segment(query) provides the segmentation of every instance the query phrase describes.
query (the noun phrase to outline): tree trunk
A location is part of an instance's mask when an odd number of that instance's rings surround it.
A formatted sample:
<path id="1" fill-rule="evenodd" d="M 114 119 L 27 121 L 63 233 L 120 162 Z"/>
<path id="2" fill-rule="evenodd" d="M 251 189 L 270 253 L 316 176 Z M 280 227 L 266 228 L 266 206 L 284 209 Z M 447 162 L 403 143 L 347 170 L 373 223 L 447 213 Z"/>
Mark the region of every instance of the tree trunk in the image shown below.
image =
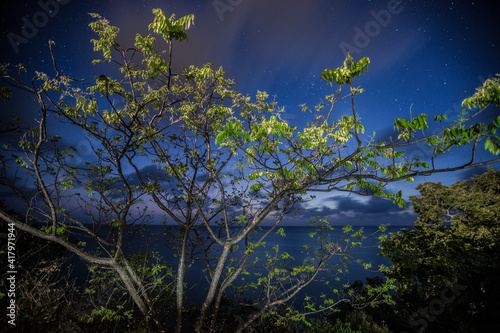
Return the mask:
<path id="1" fill-rule="evenodd" d="M 176 282 L 176 303 L 177 313 L 176 326 L 175 333 L 181 333 L 182 328 L 183 312 L 184 308 L 183 307 L 183 287 L 185 271 L 186 249 L 187 243 L 188 238 L 189 228 L 186 227 L 184 231 L 178 267 L 178 270 Z"/>
<path id="2" fill-rule="evenodd" d="M 158 330 L 154 330 L 153 326 L 149 317 L 150 312 L 140 294 L 135 287 L 129 274 L 114 258 L 103 258 L 88 253 L 63 239 L 51 234 L 47 234 L 22 222 L 18 221 L 0 209 L 0 218 L 4 219 L 7 223 L 13 223 L 18 228 L 40 238 L 57 243 L 63 246 L 72 253 L 74 253 L 82 259 L 90 263 L 111 267 L 116 271 L 136 305 L 145 318 L 149 333 L 150 332 L 158 332 Z M 160 332 L 164 332 L 159 326 L 158 328 Z"/>
<path id="3" fill-rule="evenodd" d="M 199 333 L 203 333 L 203 328 L 207 314 L 208 309 L 212 304 L 215 297 L 216 292 L 220 278 L 222 274 L 225 264 L 226 260 L 231 248 L 231 244 L 225 244 L 224 248 L 220 258 L 213 276 L 207 296 L 202 306 L 196 325 L 195 332 Z"/>
<path id="4" fill-rule="evenodd" d="M 130 264 L 122 249 L 121 252 L 121 256 L 128 274 L 130 275 L 132 279 L 137 285 L 142 295 L 142 297 L 145 301 L 153 320 L 155 323 L 158 331 L 163 333 L 165 331 L 155 310 L 153 304 L 149 295 L 142 282 L 137 275 L 130 265 Z"/>

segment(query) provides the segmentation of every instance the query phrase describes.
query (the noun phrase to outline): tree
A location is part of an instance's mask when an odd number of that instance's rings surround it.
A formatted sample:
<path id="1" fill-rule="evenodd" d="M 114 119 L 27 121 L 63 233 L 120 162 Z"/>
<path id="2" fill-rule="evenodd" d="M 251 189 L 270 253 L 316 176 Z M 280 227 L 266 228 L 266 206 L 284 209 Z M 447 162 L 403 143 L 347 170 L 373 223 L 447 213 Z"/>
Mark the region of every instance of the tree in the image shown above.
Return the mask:
<path id="1" fill-rule="evenodd" d="M 16 233 L 15 240 L 8 239 L 6 233 L 2 234 L 3 241 L 0 246 L 0 260 L 5 263 L 15 264 L 15 288 L 11 287 L 12 270 L 6 264 L 1 272 L 0 291 L 0 299 L 10 298 L 9 294 L 15 292 L 16 309 L 21 316 L 12 317 L 8 308 L 2 309 L 0 324 L 3 331 L 8 331 L 9 321 L 14 320 L 18 331 L 52 330 L 61 331 L 66 327 L 72 326 L 75 317 L 72 310 L 77 302 L 73 296 L 75 289 L 73 281 L 69 278 L 68 265 L 64 258 L 67 254 L 65 248 L 57 244 L 47 242 L 28 233 L 20 231 Z M 0 227 L 5 231 L 9 230 L 6 222 L 0 219 Z M 14 211 L 7 211 L 12 217 L 17 215 Z M 18 249 L 23 249 L 23 251 L 13 249 L 13 244 Z M 2 201 L 0 205 L 4 209 Z"/>
<path id="2" fill-rule="evenodd" d="M 391 269 L 386 274 L 398 282 L 397 293 L 407 305 L 410 314 L 409 323 L 415 329 L 432 329 L 440 332 L 475 331 L 487 331 L 500 327 L 493 319 L 498 307 L 498 299 L 500 295 L 497 279 L 500 269 L 500 204 L 500 171 L 489 168 L 487 172 L 475 176 L 470 180 L 456 182 L 450 186 L 429 182 L 417 186 L 421 196 L 410 196 L 415 212 L 419 215 L 412 229 L 404 229 L 383 242 L 381 254 L 388 257 L 392 265 Z M 429 312 L 417 312 L 433 300 L 437 307 L 444 304 L 444 308 Z"/>
<path id="3" fill-rule="evenodd" d="M 349 252 L 367 236 L 346 226 L 346 238 L 337 242 L 327 241 L 326 232 L 332 228 L 325 219 L 317 218 L 310 223 L 317 227 L 316 246 L 303 249 L 310 254 L 303 263 L 294 263 L 290 255 L 275 248 L 262 259 L 254 253 L 265 245 L 264 241 L 271 233 L 284 234 L 278 226 L 286 215 L 296 209 L 315 192 L 336 191 L 387 198 L 403 206 L 402 192 L 392 193 L 385 188 L 387 184 L 404 180 L 410 181 L 416 176 L 463 169 L 495 162 L 500 159 L 475 162 L 477 143 L 484 138 L 487 149 L 498 155 L 498 139 L 494 134 L 500 119 L 488 124 L 468 124 L 491 104 L 500 105 L 499 81 L 490 79 L 463 105 L 480 109 L 471 116 L 464 116 L 448 128 L 443 125 L 444 116 L 436 117 L 443 129 L 437 133 L 416 136 L 417 131 L 424 131 L 429 128 L 425 114 L 410 119 L 396 118 L 395 125 L 399 137 L 375 142 L 367 137 L 355 109 L 354 98 L 363 91 L 352 84 L 367 68 L 370 61 L 366 58 L 356 61 L 348 54 L 341 68 L 324 70 L 322 79 L 340 88 L 312 110 L 304 105 L 302 110 L 311 112 L 315 120 L 305 125 L 293 126 L 279 116 L 284 111 L 264 92 L 258 92 L 254 100 L 235 91 L 222 69 L 214 70 L 213 64 L 176 70 L 172 63 L 173 41 L 182 42 L 194 20 L 192 15 L 167 18 L 161 10 L 154 9 L 154 22 L 148 27 L 168 45 L 167 59 L 156 49 L 156 37 L 136 35 L 134 47 L 126 48 L 117 42 L 119 29 L 95 13 L 90 27 L 100 36 L 93 41 L 95 51 L 102 51 L 103 58 L 93 61 L 109 71 L 118 67 L 119 80 L 104 74 L 96 75 L 95 83 L 82 90 L 80 82 L 59 71 L 53 49 L 53 41 L 49 43 L 55 75 L 38 73 L 30 85 L 22 80 L 23 66 L 1 68 L 4 81 L 35 96 L 40 108 L 37 127 L 26 131 L 19 143 L 18 151 L 2 157 L 3 184 L 11 187 L 27 206 L 27 213 L 44 225 L 41 229 L 30 226 L 2 211 L 0 216 L 10 223 L 41 238 L 61 244 L 87 262 L 111 269 L 120 279 L 146 321 L 149 330 L 163 330 L 162 315 L 144 281 L 134 269 L 123 244 L 152 218 L 150 210 L 179 226 L 172 243 L 179 254 L 174 283 L 177 310 L 176 331 L 180 332 L 183 324 L 185 276 L 191 261 L 200 257 L 205 260 L 209 285 L 196 320 L 196 332 L 215 328 L 223 298 L 234 284 L 260 261 L 267 274 L 246 287 L 256 289 L 259 296 L 249 305 L 256 310 L 243 319 L 236 331 L 241 332 L 263 314 L 288 303 L 311 282 L 327 272 L 335 272 L 346 264 Z M 84 165 L 70 164 L 73 149 L 60 135 L 54 135 L 56 122 L 59 129 L 67 127 L 85 133 L 94 154 Z M 470 163 L 441 168 L 434 165 L 449 148 L 468 144 L 472 146 Z M 422 142 L 430 145 L 429 162 L 406 157 L 403 149 Z M 68 243 L 65 238 L 68 234 L 91 238 L 99 243 L 100 253 Z M 353 113 L 333 120 L 332 111 L 336 103 L 350 98 Z M 318 306 L 307 304 L 309 313 L 333 308 L 336 303 L 328 298 Z M 255 233 L 265 220 L 273 226 L 263 234 Z M 374 292 L 378 300 L 380 293 L 387 295 L 387 288 Z M 26 181 L 35 184 L 34 189 L 22 186 Z M 303 319 L 302 315 L 293 312 L 293 319 Z"/>

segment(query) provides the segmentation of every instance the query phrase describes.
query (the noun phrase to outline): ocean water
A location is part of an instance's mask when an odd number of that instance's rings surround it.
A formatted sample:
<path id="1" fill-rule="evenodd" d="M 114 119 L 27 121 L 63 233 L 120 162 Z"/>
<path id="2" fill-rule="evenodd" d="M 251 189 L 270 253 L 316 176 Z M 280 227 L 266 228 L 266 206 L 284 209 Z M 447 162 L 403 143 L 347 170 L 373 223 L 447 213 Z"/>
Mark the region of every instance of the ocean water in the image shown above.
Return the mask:
<path id="1" fill-rule="evenodd" d="M 358 280 L 364 281 L 368 277 L 378 276 L 383 278 L 383 274 L 377 271 L 379 265 L 389 266 L 387 258 L 378 255 L 379 251 L 375 240 L 364 240 L 362 247 L 355 247 L 348 255 L 352 257 L 348 270 L 343 267 L 342 274 L 335 270 L 336 276 L 324 275 L 322 281 L 311 283 L 298 294 L 297 300 L 299 301 L 307 296 L 319 299 L 322 294 L 333 297 L 332 289 L 342 289 L 342 285 L 349 285 Z M 274 246 L 278 245 L 279 253 L 286 252 L 295 259 L 291 263 L 300 263 L 309 256 L 304 250 L 303 246 L 307 244 L 313 249 L 315 238 L 310 238 L 309 233 L 314 232 L 314 227 L 283 227 L 285 236 L 276 236 L 276 229 L 265 239 L 266 247 L 259 247 L 251 257 L 249 261 L 259 257 L 261 264 L 265 259 L 266 253 L 275 254 Z M 176 270 L 178 258 L 175 251 L 167 247 L 167 243 L 164 236 L 165 226 L 152 225 L 146 227 L 126 244 L 125 250 L 129 254 L 145 251 L 157 253 Z M 202 302 L 208 288 L 206 265 L 200 252 L 192 262 L 186 273 L 186 281 L 188 285 L 186 292 L 187 299 L 192 302 Z M 242 276 L 244 280 L 236 279 L 233 286 L 237 286 L 249 282 L 254 282 L 258 279 L 252 273 L 256 272 L 266 274 L 266 269 L 262 267 L 257 267 L 250 271 L 252 274 Z M 341 228 L 329 232 L 326 238 L 329 242 L 338 242 L 340 238 L 345 236 Z M 377 231 L 377 227 L 363 227 L 363 234 L 367 236 Z M 371 269 L 367 270 L 355 262 L 355 259 L 360 259 L 364 262 L 372 265 Z M 333 265 L 341 260 L 345 255 L 336 255 L 330 259 L 329 263 Z M 219 253 L 211 250 L 212 267 L 214 267 Z M 403 227 L 397 226 L 390 226 L 386 233 L 399 231 Z M 256 234 L 257 237 L 269 229 L 265 227 Z M 242 250 L 233 254 L 237 258 L 242 257 Z M 174 232 L 179 229 L 175 227 L 169 227 Z M 354 232 L 361 227 L 353 227 Z M 244 296 L 251 298 L 251 293 Z M 330 281 L 326 286 L 324 281 Z M 339 278 L 338 282 L 335 277 Z"/>

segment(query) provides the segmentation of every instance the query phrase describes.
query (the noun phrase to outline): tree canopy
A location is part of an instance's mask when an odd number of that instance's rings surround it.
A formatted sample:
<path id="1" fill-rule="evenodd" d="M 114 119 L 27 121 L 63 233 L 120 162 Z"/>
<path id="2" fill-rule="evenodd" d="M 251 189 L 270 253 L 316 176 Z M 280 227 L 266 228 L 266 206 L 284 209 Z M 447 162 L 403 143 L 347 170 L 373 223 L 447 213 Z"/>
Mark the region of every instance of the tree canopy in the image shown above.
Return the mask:
<path id="1" fill-rule="evenodd" d="M 397 293 L 407 303 L 406 307 L 409 312 L 409 321 L 415 330 L 430 327 L 437 331 L 455 332 L 462 331 L 480 331 L 489 330 L 495 326 L 493 318 L 500 291 L 498 287 L 497 278 L 500 271 L 500 224 L 500 172 L 491 168 L 486 172 L 475 176 L 470 180 L 456 182 L 450 186 L 429 182 L 417 186 L 421 196 L 410 197 L 418 217 L 412 229 L 404 229 L 383 242 L 381 255 L 387 256 L 392 264 L 391 268 L 386 274 L 397 281 Z M 418 309 L 434 298 L 441 299 L 445 293 L 447 302 L 444 311 L 427 314 L 417 313 Z M 458 290 L 458 294 L 449 290 Z"/>

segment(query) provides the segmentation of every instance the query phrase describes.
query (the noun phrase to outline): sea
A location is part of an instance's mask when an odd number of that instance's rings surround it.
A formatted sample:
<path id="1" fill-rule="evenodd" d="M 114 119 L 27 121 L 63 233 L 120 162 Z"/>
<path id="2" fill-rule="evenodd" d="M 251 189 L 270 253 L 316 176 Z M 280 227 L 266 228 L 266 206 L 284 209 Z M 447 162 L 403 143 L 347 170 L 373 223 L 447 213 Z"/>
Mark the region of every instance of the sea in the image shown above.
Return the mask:
<path id="1" fill-rule="evenodd" d="M 355 246 L 348 254 L 335 254 L 327 263 L 332 266 L 344 262 L 347 255 L 350 262 L 349 267 L 341 266 L 327 273 L 322 273 L 318 275 L 319 280 L 308 285 L 296 296 L 297 305 L 306 297 L 319 300 L 323 297 L 335 297 L 334 289 L 340 290 L 358 280 L 364 282 L 369 278 L 377 276 L 384 279 L 384 275 L 378 269 L 380 265 L 391 267 L 387 258 L 379 255 L 378 239 L 370 238 L 364 240 L 361 245 Z M 300 264 L 306 259 L 311 259 L 311 255 L 304 248 L 304 244 L 314 251 L 318 238 L 310 234 L 315 232 L 315 227 L 303 226 L 284 226 L 283 231 L 284 236 L 276 234 L 277 229 L 273 230 L 265 240 L 265 246 L 258 247 L 247 262 L 252 262 L 255 258 L 259 258 L 254 268 L 247 271 L 251 274 L 242 275 L 233 284 L 233 289 L 246 283 L 256 282 L 258 278 L 256 274 L 266 274 L 266 268 L 262 267 L 267 255 L 274 256 L 277 248 L 280 255 L 286 253 L 294 259 L 289 258 L 286 267 L 292 267 L 295 263 Z M 178 256 L 176 250 L 168 246 L 171 242 L 166 242 L 165 231 L 167 227 L 173 233 L 179 231 L 177 226 L 148 225 L 139 230 L 126 243 L 124 249 L 128 255 L 144 252 L 152 254 L 169 264 L 175 272 L 177 268 Z M 185 279 L 187 284 L 186 297 L 192 303 L 202 303 L 208 289 L 207 266 L 202 254 L 198 252 L 193 255 L 194 259 L 187 271 Z M 341 238 L 347 238 L 340 227 L 325 233 L 324 239 L 344 248 L 346 243 Z M 74 274 L 82 280 L 89 276 L 85 265 L 81 260 L 73 258 Z M 368 236 L 378 231 L 378 227 L 367 226 L 363 227 L 354 227 L 350 234 L 362 228 L 364 236 Z M 389 235 L 409 226 L 389 226 L 384 233 Z M 214 268 L 219 254 L 216 250 L 210 250 L 211 261 Z M 256 232 L 255 239 L 269 230 L 270 227 L 262 227 Z M 238 259 L 243 255 L 243 250 L 236 250 L 231 255 Z M 372 266 L 368 269 L 357 263 L 357 259 Z M 250 290 L 244 296 L 250 299 L 253 297 Z M 97 246 L 89 241 L 87 249 Z M 229 288 L 229 292 L 236 290 Z"/>

